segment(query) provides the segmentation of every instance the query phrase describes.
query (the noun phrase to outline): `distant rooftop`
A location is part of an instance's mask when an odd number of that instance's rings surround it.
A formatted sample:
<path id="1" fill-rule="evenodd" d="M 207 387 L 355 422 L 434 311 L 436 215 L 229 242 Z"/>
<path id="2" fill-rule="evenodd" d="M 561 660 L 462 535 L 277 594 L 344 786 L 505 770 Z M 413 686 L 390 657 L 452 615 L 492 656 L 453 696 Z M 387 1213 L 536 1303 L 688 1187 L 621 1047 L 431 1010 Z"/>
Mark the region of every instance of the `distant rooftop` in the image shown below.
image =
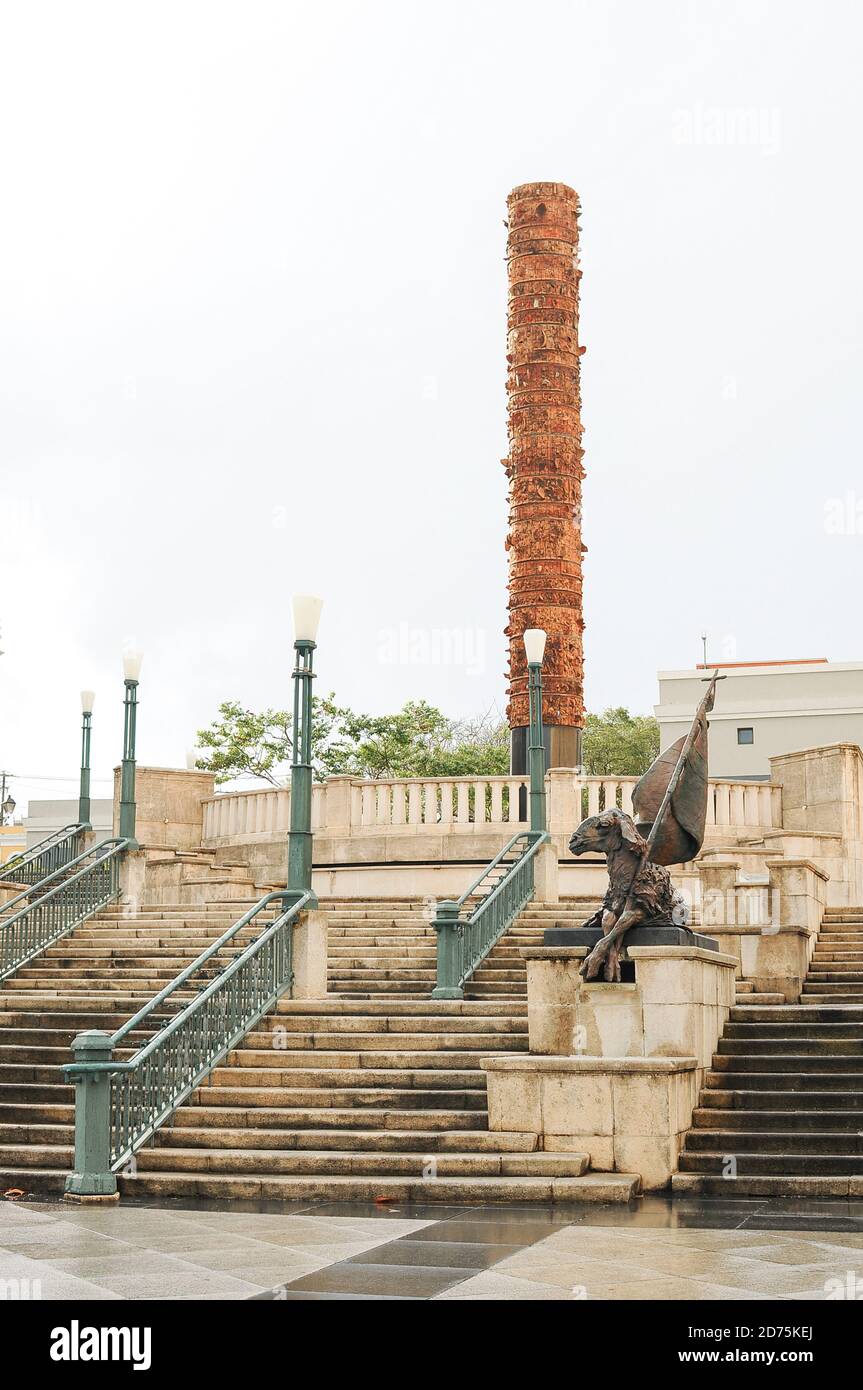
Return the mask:
<path id="1" fill-rule="evenodd" d="M 729 669 L 755 667 L 794 666 L 812 664 L 829 664 L 828 658 L 822 657 L 818 658 L 808 658 L 792 660 L 774 660 L 739 662 L 718 662 L 698 663 L 695 669 Z"/>

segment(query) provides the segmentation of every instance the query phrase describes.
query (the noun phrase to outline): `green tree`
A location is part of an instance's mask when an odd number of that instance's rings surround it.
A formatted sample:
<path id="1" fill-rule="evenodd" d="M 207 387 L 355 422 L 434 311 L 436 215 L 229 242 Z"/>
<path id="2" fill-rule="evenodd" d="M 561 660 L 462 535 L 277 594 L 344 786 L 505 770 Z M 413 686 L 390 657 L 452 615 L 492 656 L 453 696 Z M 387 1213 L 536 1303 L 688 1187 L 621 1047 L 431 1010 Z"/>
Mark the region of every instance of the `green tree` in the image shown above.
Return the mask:
<path id="1" fill-rule="evenodd" d="M 398 714 L 378 716 L 349 715 L 342 726 L 341 737 L 350 749 L 340 770 L 364 777 L 383 778 L 432 777 L 487 775 L 505 772 L 508 767 L 508 731 L 500 721 L 487 716 L 474 720 L 454 721 L 424 701 L 408 701 Z"/>
<path id="2" fill-rule="evenodd" d="M 292 716 L 288 711 L 267 709 L 259 713 L 245 709 L 238 701 L 225 701 L 219 707 L 219 716 L 209 728 L 198 732 L 197 742 L 204 755 L 198 758 L 198 767 L 213 772 L 218 784 L 247 776 L 262 779 L 275 786 L 283 785 L 289 774 L 293 748 L 292 735 Z M 331 695 L 327 697 L 312 696 L 313 726 L 312 758 L 316 776 L 321 777 L 328 769 L 328 761 L 333 755 L 331 747 L 337 740 L 342 713 Z"/>
<path id="3" fill-rule="evenodd" d="M 360 714 L 338 705 L 333 694 L 313 698 L 313 765 L 317 779 L 338 774 L 372 778 L 434 777 L 505 774 L 508 769 L 508 728 L 496 715 L 489 713 L 473 720 L 452 720 L 426 701 L 408 701 L 398 713 L 381 715 Z M 219 716 L 208 729 L 199 731 L 198 744 L 206 753 L 197 760 L 199 766 L 214 773 L 218 783 L 245 777 L 259 778 L 281 786 L 289 775 L 292 752 L 291 715 L 285 711 L 268 709 L 259 713 L 243 708 L 238 701 L 228 701 L 219 706 Z"/>
<path id="4" fill-rule="evenodd" d="M 589 775 L 608 776 L 642 775 L 659 753 L 659 725 L 653 716 L 631 715 L 625 707 L 607 708 L 602 715 L 588 714 L 585 720 L 583 744 L 583 759 L 585 770 Z"/>

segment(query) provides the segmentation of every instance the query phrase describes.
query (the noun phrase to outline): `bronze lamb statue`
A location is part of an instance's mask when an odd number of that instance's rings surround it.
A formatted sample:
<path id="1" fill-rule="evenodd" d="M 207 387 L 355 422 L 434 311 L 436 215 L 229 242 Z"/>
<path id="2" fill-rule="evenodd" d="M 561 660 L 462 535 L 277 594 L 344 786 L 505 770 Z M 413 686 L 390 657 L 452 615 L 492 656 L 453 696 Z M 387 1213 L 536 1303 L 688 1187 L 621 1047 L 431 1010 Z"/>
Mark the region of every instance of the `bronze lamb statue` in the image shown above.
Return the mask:
<path id="1" fill-rule="evenodd" d="M 589 852 L 605 853 L 610 883 L 600 910 L 582 926 L 600 927 L 604 935 L 584 961 L 580 972 L 587 981 L 601 975 L 606 982 L 620 981 L 620 955 L 628 929 L 644 924 L 686 926 L 687 911 L 683 895 L 674 888 L 668 868 L 647 858 L 648 844 L 629 815 L 615 807 L 583 821 L 569 841 L 569 849 L 576 856 Z"/>

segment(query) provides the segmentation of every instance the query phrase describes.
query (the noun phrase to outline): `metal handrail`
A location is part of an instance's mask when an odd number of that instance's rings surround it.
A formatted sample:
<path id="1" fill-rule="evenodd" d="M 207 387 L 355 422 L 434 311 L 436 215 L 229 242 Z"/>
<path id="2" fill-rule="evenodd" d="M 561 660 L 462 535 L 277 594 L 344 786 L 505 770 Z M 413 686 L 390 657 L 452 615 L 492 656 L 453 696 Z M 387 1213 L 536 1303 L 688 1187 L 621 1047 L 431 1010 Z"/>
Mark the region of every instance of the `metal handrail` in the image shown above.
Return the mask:
<path id="1" fill-rule="evenodd" d="M 512 924 L 534 894 L 534 860 L 539 848 L 550 841 L 548 833 L 525 831 L 515 836 L 493 860 L 484 872 L 459 899 L 438 902 L 434 924 L 437 935 L 437 981 L 431 998 L 446 999 L 463 999 L 464 984 Z M 468 899 L 520 840 L 525 845 L 517 858 L 508 863 L 503 875 L 467 914 L 463 915 Z"/>
<path id="2" fill-rule="evenodd" d="M 536 837 L 534 833 L 528 830 L 519 830 L 488 864 L 481 873 L 456 901 L 461 911 L 468 901 L 475 896 L 486 880 L 490 880 L 489 893 L 480 895 L 483 900 L 490 894 L 501 880 L 492 877 L 495 870 L 500 867 L 510 852 L 521 842 L 526 850 Z M 523 851 L 520 851 L 519 856 L 516 860 L 508 862 L 512 864 L 517 863 Z"/>
<path id="3" fill-rule="evenodd" d="M 94 862 L 83 867 L 0 923 L 0 980 L 19 968 L 119 895 L 119 861 L 129 842 L 125 839 L 105 840 L 80 856 L 79 860 L 96 855 Z"/>
<path id="4" fill-rule="evenodd" d="M 69 871 L 107 844 L 114 844 L 115 840 L 106 840 L 83 851 L 56 869 L 46 877 L 28 886 L 20 893 L 0 905 L 0 925 L 7 920 L 11 920 L 10 912 L 20 904 L 30 904 L 37 900 L 35 895 L 46 896 L 43 891 L 56 880 L 64 880 L 69 877 Z"/>
<path id="5" fill-rule="evenodd" d="M 69 863 L 72 856 L 64 850 L 74 851 L 74 847 L 85 828 L 83 824 L 77 823 L 68 825 L 46 837 L 22 855 L 15 857 L 2 866 L 0 877 L 10 882 L 32 884 L 38 883 Z"/>
<path id="6" fill-rule="evenodd" d="M 76 1170 L 66 1183 L 71 1193 L 116 1191 L 114 1175 L 175 1111 L 292 984 L 292 925 L 312 896 L 285 889 L 267 895 L 111 1036 L 95 1032 L 80 1034 L 73 1044 L 74 1061 L 64 1067 L 65 1076 L 76 1082 Z M 286 904 L 282 912 L 191 1000 L 184 1000 L 175 1014 L 129 1060 L 114 1060 L 112 1052 L 220 950 L 276 900 Z"/>

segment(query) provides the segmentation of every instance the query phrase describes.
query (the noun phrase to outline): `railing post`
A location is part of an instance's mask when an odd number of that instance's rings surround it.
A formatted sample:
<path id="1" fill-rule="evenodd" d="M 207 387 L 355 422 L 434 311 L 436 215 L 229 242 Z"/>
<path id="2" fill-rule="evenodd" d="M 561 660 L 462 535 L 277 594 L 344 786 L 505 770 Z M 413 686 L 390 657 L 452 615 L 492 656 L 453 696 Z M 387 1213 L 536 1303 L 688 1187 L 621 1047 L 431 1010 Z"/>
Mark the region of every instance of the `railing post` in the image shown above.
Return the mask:
<path id="1" fill-rule="evenodd" d="M 437 935 L 437 984 L 431 995 L 433 999 L 461 1000 L 464 996 L 460 983 L 459 903 L 451 900 L 440 900 L 436 906 L 436 915 L 433 925 Z"/>
<path id="2" fill-rule="evenodd" d="M 65 1192 L 68 1197 L 115 1199 L 117 1195 L 116 1179 L 110 1164 L 111 1140 L 111 1074 L 105 1070 L 75 1074 L 75 1141 L 74 1170 L 66 1179 Z M 113 1052 L 110 1036 L 103 1031 L 91 1030 L 77 1035 L 72 1044 L 73 1059 L 78 1063 L 110 1062 Z"/>

